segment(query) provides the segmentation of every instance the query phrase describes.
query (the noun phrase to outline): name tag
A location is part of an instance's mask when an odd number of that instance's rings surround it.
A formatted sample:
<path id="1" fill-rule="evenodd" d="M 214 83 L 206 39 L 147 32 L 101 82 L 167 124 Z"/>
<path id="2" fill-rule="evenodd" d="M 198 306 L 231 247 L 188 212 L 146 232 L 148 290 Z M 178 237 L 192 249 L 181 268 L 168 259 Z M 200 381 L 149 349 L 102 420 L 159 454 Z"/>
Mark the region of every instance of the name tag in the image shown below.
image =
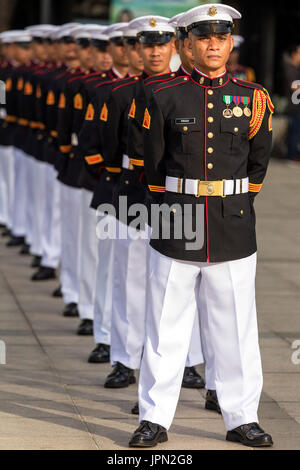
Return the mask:
<path id="1" fill-rule="evenodd" d="M 196 124 L 196 118 L 179 118 L 175 120 L 176 124 L 182 125 L 191 124 Z"/>

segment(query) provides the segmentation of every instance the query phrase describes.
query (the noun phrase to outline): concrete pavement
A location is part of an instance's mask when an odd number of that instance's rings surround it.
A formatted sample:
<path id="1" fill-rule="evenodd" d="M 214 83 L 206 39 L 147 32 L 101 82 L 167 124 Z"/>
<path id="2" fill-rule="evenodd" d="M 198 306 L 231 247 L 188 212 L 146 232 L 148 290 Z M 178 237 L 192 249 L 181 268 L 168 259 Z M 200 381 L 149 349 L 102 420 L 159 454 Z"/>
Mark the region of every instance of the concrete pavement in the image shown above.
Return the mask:
<path id="1" fill-rule="evenodd" d="M 61 314 L 63 307 L 62 301 L 52 298 L 51 293 L 59 282 L 33 283 L 29 280 L 32 273 L 30 266 L 31 258 L 18 256 L 18 250 L 5 248 L 6 239 L 0 238 L 0 340 L 6 341 L 7 365 L 0 365 L 0 449 L 65 449 L 108 450 L 127 449 L 128 440 L 138 424 L 138 419 L 130 414 L 130 409 L 137 399 L 137 386 L 132 386 L 128 389 L 112 391 L 103 388 L 104 380 L 111 369 L 109 365 L 87 365 L 87 357 L 94 346 L 92 338 L 82 338 L 75 335 L 79 320 L 63 318 Z M 300 167 L 292 168 L 279 162 L 272 162 L 264 188 L 256 203 L 259 246 L 259 260 L 257 280 L 257 297 L 261 346 L 264 374 L 264 387 L 260 409 L 261 425 L 272 434 L 275 442 L 274 449 L 300 449 L 300 366 L 292 363 L 292 343 L 300 338 L 300 253 L 299 242 L 300 220 L 300 194 L 299 189 Z M 244 447 L 226 442 L 223 421 L 219 415 L 204 410 L 205 391 L 182 390 L 181 397 L 174 423 L 169 434 L 169 442 L 162 445 L 157 449 L 185 450 L 198 449 L 245 449 Z M 300 363 L 300 344 L 298 357 Z"/>

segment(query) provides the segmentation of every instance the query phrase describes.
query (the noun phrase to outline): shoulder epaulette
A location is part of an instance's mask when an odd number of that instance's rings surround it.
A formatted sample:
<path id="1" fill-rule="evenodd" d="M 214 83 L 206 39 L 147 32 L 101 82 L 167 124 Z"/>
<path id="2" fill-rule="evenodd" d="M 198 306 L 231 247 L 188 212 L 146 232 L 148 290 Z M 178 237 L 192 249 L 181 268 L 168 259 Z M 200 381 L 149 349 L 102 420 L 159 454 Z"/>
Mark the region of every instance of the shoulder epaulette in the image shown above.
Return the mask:
<path id="1" fill-rule="evenodd" d="M 172 80 L 170 80 L 166 83 L 159 83 L 157 87 L 155 88 L 154 93 L 156 93 L 162 90 L 164 90 L 171 87 L 175 87 L 175 86 L 188 83 L 189 80 L 190 82 L 190 78 L 186 76 L 179 76 Z"/>
<path id="2" fill-rule="evenodd" d="M 171 72 L 173 73 L 169 73 L 156 76 L 151 76 L 145 79 L 144 81 L 144 85 L 147 86 L 151 84 L 159 83 L 162 82 L 169 81 L 175 78 L 176 76 L 176 72 Z"/>
<path id="3" fill-rule="evenodd" d="M 275 108 L 271 100 L 270 96 L 268 92 L 262 85 L 252 82 L 248 82 L 241 79 L 236 78 L 232 78 L 232 81 L 237 84 L 245 87 L 254 89 L 255 90 L 259 90 L 263 92 L 266 98 L 268 107 L 271 113 L 273 114 Z"/>
<path id="4" fill-rule="evenodd" d="M 99 88 L 105 85 L 109 85 L 116 82 L 115 80 L 111 80 L 109 81 L 104 81 L 98 84 L 98 86 L 97 84 L 95 88 Z"/>
<path id="5" fill-rule="evenodd" d="M 67 81 L 68 84 L 70 84 L 76 81 L 77 80 L 78 80 L 85 77 L 85 75 L 77 75 L 77 76 L 69 78 Z"/>
<path id="6" fill-rule="evenodd" d="M 232 82 L 234 83 L 248 88 L 257 89 L 263 90 L 263 87 L 259 84 L 253 82 L 249 82 L 238 78 L 233 77 L 232 79 L 231 77 Z"/>
<path id="7" fill-rule="evenodd" d="M 122 79 L 117 82 L 115 87 L 112 88 L 112 92 L 114 92 L 119 89 L 123 87 L 125 87 L 132 84 L 135 84 L 140 80 L 138 76 L 133 76 L 135 77 L 131 77 L 124 79 Z"/>

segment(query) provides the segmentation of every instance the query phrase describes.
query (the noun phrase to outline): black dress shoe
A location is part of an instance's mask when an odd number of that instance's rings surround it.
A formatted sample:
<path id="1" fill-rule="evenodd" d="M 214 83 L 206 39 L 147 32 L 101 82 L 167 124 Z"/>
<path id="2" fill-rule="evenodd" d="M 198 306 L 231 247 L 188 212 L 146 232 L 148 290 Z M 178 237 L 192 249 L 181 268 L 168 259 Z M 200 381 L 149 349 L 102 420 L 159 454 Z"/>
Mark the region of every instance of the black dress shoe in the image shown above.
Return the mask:
<path id="1" fill-rule="evenodd" d="M 30 253 L 30 245 L 29 245 L 25 243 L 21 249 L 20 251 L 20 255 L 29 255 Z"/>
<path id="2" fill-rule="evenodd" d="M 12 235 L 11 230 L 7 229 L 5 229 L 1 234 L 2 237 L 11 237 Z"/>
<path id="3" fill-rule="evenodd" d="M 10 240 L 7 242 L 6 246 L 9 247 L 18 247 L 23 245 L 24 243 L 24 237 L 18 237 L 12 236 Z"/>
<path id="4" fill-rule="evenodd" d="M 80 324 L 77 331 L 77 335 L 82 336 L 92 336 L 93 334 L 93 320 L 88 319 L 84 319 Z"/>
<path id="5" fill-rule="evenodd" d="M 246 424 L 227 432 L 226 440 L 232 442 L 238 442 L 246 446 L 253 447 L 269 447 L 273 445 L 272 436 L 266 433 L 265 433 L 263 429 L 256 423 L 249 423 L 251 424 Z"/>
<path id="6" fill-rule="evenodd" d="M 187 388 L 200 389 L 205 387 L 205 383 L 203 379 L 197 372 L 195 368 L 196 367 L 185 367 L 184 375 L 182 385 L 183 388 Z"/>
<path id="7" fill-rule="evenodd" d="M 41 266 L 41 262 L 42 258 L 41 256 L 34 256 L 34 257 L 32 261 L 31 266 L 33 268 L 39 268 Z"/>
<path id="8" fill-rule="evenodd" d="M 142 421 L 138 429 L 134 433 L 129 443 L 129 447 L 155 447 L 158 443 L 162 443 L 168 441 L 168 437 L 167 432 L 165 428 L 157 424 L 152 423 L 148 421 Z"/>
<path id="9" fill-rule="evenodd" d="M 68 304 L 63 312 L 63 316 L 66 317 L 79 317 L 78 308 L 77 304 L 75 303 L 71 303 L 69 304 Z"/>
<path id="10" fill-rule="evenodd" d="M 56 278 L 55 270 L 52 268 L 43 267 L 41 266 L 39 270 L 32 276 L 31 280 L 34 281 L 44 281 L 51 280 Z"/>
<path id="11" fill-rule="evenodd" d="M 218 400 L 217 395 L 215 390 L 208 390 L 206 396 L 205 409 L 218 412 L 220 415 L 221 413 L 221 411 Z"/>
<path id="12" fill-rule="evenodd" d="M 137 402 L 131 410 L 131 414 L 135 415 L 139 415 L 139 403 Z"/>
<path id="13" fill-rule="evenodd" d="M 89 357 L 88 362 L 89 363 L 109 363 L 110 361 L 110 346 L 108 345 L 102 344 L 98 344 L 97 346 L 92 352 Z"/>
<path id="14" fill-rule="evenodd" d="M 125 388 L 132 384 L 136 384 L 136 379 L 134 375 L 134 371 L 133 370 L 128 368 L 122 364 L 118 362 L 117 362 L 111 374 L 109 374 L 105 383 L 104 387 L 107 388 Z"/>
<path id="15" fill-rule="evenodd" d="M 52 296 L 56 298 L 62 298 L 62 293 L 61 286 L 58 287 L 58 288 L 53 291 Z"/>

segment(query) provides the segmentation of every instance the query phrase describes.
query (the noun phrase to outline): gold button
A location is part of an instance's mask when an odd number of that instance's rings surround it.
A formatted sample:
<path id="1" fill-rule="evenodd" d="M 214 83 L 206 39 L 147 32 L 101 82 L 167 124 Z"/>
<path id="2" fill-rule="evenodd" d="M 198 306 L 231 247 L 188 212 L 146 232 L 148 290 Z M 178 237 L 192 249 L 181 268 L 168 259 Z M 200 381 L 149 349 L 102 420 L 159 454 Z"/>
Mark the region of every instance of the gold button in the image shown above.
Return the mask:
<path id="1" fill-rule="evenodd" d="M 104 73 L 100 76 L 103 78 L 106 78 L 106 73 Z"/>
<path id="2" fill-rule="evenodd" d="M 211 132 L 208 133 L 208 138 L 211 139 L 214 137 L 214 134 Z"/>
<path id="3" fill-rule="evenodd" d="M 208 117 L 208 122 L 210 123 L 214 122 L 214 118 L 212 117 Z"/>
<path id="4" fill-rule="evenodd" d="M 209 154 L 212 154 L 214 151 L 214 149 L 210 147 L 207 149 L 207 150 Z"/>
<path id="5" fill-rule="evenodd" d="M 138 79 L 139 81 L 139 77 L 136 76 L 134 79 L 137 81 Z"/>
<path id="6" fill-rule="evenodd" d="M 244 210 L 241 210 L 240 213 L 242 216 L 244 214 Z"/>
<path id="7" fill-rule="evenodd" d="M 175 75 L 175 73 L 173 73 L 172 72 L 171 77 L 174 77 Z"/>
<path id="8" fill-rule="evenodd" d="M 188 127 L 186 126 L 184 126 L 183 128 L 183 132 L 184 130 L 185 132 L 188 131 Z"/>
<path id="9" fill-rule="evenodd" d="M 208 93 L 209 95 L 213 95 L 213 90 L 210 90 L 209 88 Z"/>
<path id="10" fill-rule="evenodd" d="M 207 166 L 209 170 L 212 170 L 213 168 L 213 164 L 211 163 L 210 162 Z"/>
<path id="11" fill-rule="evenodd" d="M 108 182 L 112 179 L 109 177 L 110 176 L 106 177 L 106 181 L 108 181 Z"/>
<path id="12" fill-rule="evenodd" d="M 75 154 L 73 153 L 71 153 L 69 154 L 70 158 L 74 158 L 75 156 Z"/>
<path id="13" fill-rule="evenodd" d="M 213 109 L 214 107 L 213 103 L 208 103 L 208 107 L 209 109 Z"/>
<path id="14" fill-rule="evenodd" d="M 236 134 L 239 130 L 239 128 L 237 126 L 235 129 L 234 127 L 234 132 L 236 132 Z"/>
<path id="15" fill-rule="evenodd" d="M 127 179 L 125 182 L 126 185 L 129 185 L 129 181 Z"/>
<path id="16" fill-rule="evenodd" d="M 184 79 L 184 81 L 188 81 L 188 77 L 184 77 L 183 81 Z"/>

